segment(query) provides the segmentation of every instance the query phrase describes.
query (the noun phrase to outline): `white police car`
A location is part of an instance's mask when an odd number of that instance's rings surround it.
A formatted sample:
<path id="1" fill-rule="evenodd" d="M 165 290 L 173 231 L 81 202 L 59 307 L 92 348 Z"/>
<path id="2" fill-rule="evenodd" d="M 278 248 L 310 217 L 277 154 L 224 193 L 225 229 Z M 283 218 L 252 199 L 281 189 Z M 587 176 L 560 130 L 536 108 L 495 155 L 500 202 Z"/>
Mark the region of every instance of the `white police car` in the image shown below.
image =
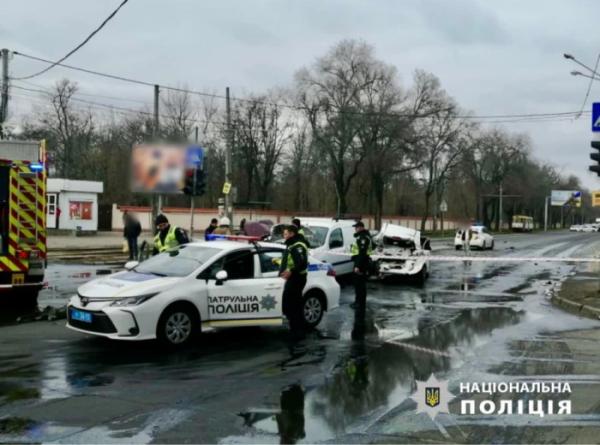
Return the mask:
<path id="1" fill-rule="evenodd" d="M 127 263 L 128 270 L 86 283 L 78 289 L 78 294 L 72 297 L 67 307 L 67 327 L 77 331 L 113 339 L 132 340 L 157 339 L 168 345 L 176 346 L 186 344 L 203 331 L 219 327 L 281 325 L 284 317 L 282 313 L 282 297 L 284 280 L 278 276 L 278 267 L 273 260 L 281 257 L 286 247 L 279 244 L 256 242 L 239 242 L 234 240 L 248 237 L 235 237 L 213 234 L 214 241 L 189 243 L 171 251 L 162 253 L 141 263 Z M 331 266 L 310 257 L 307 281 L 304 291 L 303 316 L 308 328 L 319 324 L 324 312 L 338 306 L 340 289 Z"/>

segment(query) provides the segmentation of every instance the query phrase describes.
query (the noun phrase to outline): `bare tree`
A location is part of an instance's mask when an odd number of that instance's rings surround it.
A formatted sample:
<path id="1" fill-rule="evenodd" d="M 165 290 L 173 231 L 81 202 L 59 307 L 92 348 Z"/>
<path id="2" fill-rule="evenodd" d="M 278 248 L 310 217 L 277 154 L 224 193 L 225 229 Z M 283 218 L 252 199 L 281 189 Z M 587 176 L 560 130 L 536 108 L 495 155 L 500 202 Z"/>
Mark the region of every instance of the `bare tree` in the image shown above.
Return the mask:
<path id="1" fill-rule="evenodd" d="M 291 138 L 291 124 L 288 116 L 283 115 L 279 107 L 274 104 L 275 98 L 267 96 L 259 96 L 238 104 L 234 110 L 235 147 L 242 167 L 245 180 L 245 192 L 246 200 L 250 201 L 254 195 L 254 187 L 256 187 L 256 196 L 259 201 L 266 201 L 275 177 L 284 148 Z"/>
<path id="2" fill-rule="evenodd" d="M 92 114 L 89 110 L 83 111 L 76 109 L 73 102 L 73 96 L 77 91 L 77 84 L 64 78 L 56 84 L 53 91 L 49 97 L 52 112 L 41 113 L 40 125 L 48 130 L 52 135 L 56 145 L 49 148 L 53 156 L 57 174 L 66 178 L 75 178 L 84 177 L 88 171 L 86 162 L 91 156 L 92 145 L 95 127 Z"/>
<path id="3" fill-rule="evenodd" d="M 365 43 L 352 40 L 345 40 L 338 44 L 326 55 L 318 59 L 312 67 L 300 70 L 296 75 L 296 80 L 300 106 L 304 109 L 307 119 L 311 126 L 314 143 L 326 155 L 335 186 L 338 215 L 347 212 L 347 194 L 356 175 L 367 154 L 359 139 L 360 127 L 365 124 L 364 110 L 369 108 L 366 90 L 381 78 L 388 68 L 375 58 L 373 48 Z"/>
<path id="4" fill-rule="evenodd" d="M 424 208 L 421 223 L 421 231 L 425 230 L 426 221 L 430 214 L 432 197 L 437 197 L 432 214 L 437 215 L 439 200 L 443 194 L 444 186 L 453 170 L 458 166 L 462 158 L 462 154 L 469 146 L 464 137 L 464 132 L 468 127 L 464 119 L 458 117 L 458 107 L 454 101 L 440 86 L 439 80 L 431 74 L 421 73 L 417 78 L 417 82 L 422 85 L 416 87 L 422 91 L 421 100 L 428 102 L 429 111 L 427 115 L 419 118 L 415 123 L 418 139 L 417 143 L 421 148 L 423 162 L 420 169 L 423 182 Z"/>

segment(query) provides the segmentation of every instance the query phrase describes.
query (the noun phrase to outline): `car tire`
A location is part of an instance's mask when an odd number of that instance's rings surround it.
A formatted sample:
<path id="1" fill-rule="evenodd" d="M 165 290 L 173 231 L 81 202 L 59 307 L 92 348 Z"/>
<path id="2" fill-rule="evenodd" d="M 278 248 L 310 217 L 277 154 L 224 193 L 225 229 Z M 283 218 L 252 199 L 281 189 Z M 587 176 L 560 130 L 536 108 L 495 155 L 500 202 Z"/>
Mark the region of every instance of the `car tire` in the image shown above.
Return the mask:
<path id="1" fill-rule="evenodd" d="M 416 285 L 421 286 L 423 286 L 427 280 L 428 274 L 427 266 L 425 264 L 422 269 L 415 275 L 414 276 L 413 281 Z"/>
<path id="2" fill-rule="evenodd" d="M 490 248 L 490 250 L 494 250 L 494 243 L 496 242 L 492 241 Z"/>
<path id="3" fill-rule="evenodd" d="M 171 348 L 180 348 L 188 345 L 200 335 L 200 318 L 196 309 L 191 304 L 177 303 L 170 306 L 162 313 L 157 326 L 157 340 L 164 346 Z"/>
<path id="4" fill-rule="evenodd" d="M 455 247 L 455 251 L 456 250 L 458 251 L 462 249 L 462 246 L 458 245 L 456 245 Z"/>
<path id="5" fill-rule="evenodd" d="M 487 246 L 486 247 L 486 242 L 484 241 L 483 240 L 481 250 L 486 250 Z"/>
<path id="6" fill-rule="evenodd" d="M 304 297 L 302 308 L 302 317 L 306 328 L 311 329 L 315 328 L 321 322 L 325 309 L 324 297 L 320 291 L 309 291 Z"/>

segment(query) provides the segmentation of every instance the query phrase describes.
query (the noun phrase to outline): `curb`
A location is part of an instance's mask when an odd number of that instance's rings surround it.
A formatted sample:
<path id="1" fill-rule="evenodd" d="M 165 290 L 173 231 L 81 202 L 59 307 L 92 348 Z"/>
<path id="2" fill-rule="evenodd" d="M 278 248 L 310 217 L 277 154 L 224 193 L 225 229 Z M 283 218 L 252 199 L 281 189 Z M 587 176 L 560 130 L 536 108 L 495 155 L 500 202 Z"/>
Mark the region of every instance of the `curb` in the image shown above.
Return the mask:
<path id="1" fill-rule="evenodd" d="M 551 298 L 551 302 L 560 307 L 567 307 L 581 315 L 586 317 L 600 320 L 600 308 L 593 307 L 588 305 L 577 302 L 562 297 L 554 296 Z"/>

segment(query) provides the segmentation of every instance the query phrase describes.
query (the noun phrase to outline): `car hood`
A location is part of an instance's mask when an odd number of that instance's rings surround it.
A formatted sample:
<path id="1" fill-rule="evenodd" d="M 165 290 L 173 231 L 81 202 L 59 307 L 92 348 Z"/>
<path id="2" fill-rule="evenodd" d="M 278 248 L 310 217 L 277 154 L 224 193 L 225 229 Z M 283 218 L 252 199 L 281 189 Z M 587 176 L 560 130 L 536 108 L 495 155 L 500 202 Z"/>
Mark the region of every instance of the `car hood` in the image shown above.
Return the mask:
<path id="1" fill-rule="evenodd" d="M 91 298 L 118 298 L 142 295 L 162 291 L 183 280 L 183 277 L 163 277 L 151 274 L 144 274 L 131 271 L 124 271 L 106 277 L 93 280 L 79 287 L 78 290 L 79 295 Z"/>
<path id="2" fill-rule="evenodd" d="M 408 241 L 413 241 L 415 244 L 415 246 L 420 246 L 421 241 L 420 238 L 420 231 L 403 226 L 398 225 L 389 223 L 385 223 L 382 227 L 380 231 L 375 237 L 378 241 L 384 237 L 397 238 Z"/>

